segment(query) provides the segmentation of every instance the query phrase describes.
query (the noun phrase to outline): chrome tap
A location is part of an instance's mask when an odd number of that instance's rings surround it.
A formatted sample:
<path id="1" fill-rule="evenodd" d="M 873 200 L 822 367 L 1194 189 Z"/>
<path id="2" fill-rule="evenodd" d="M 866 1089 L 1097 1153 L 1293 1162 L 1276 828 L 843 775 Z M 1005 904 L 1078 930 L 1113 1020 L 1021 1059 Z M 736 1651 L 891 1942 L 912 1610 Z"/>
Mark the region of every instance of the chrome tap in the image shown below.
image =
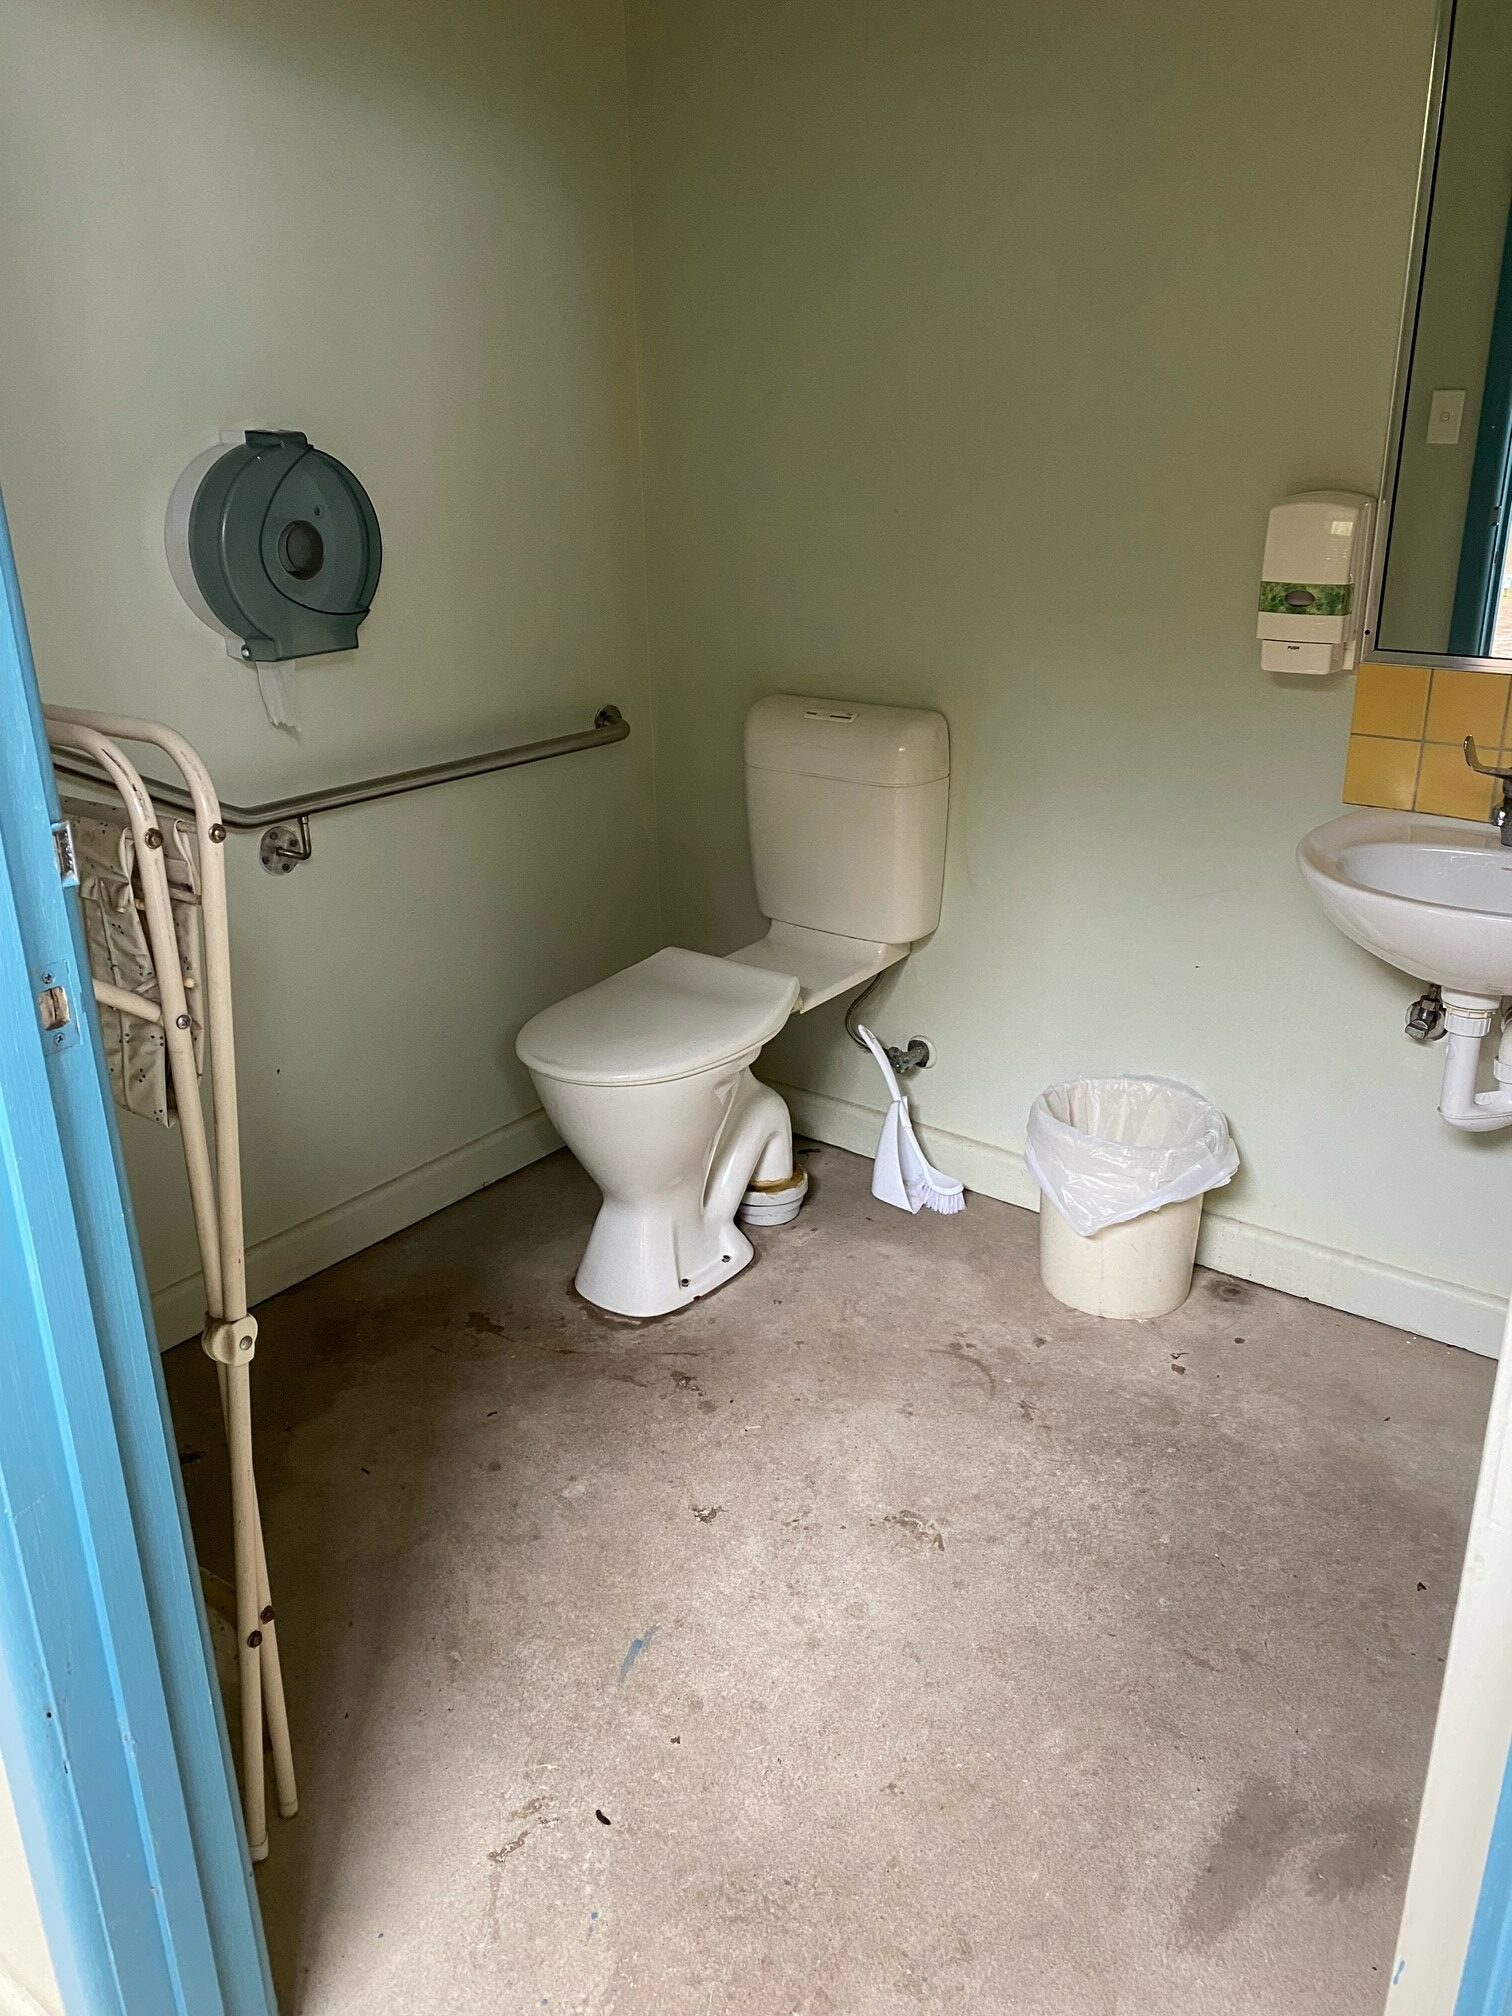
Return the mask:
<path id="1" fill-rule="evenodd" d="M 1480 761 L 1473 736 L 1466 736 L 1463 749 L 1466 762 L 1473 771 L 1499 780 L 1501 788 L 1499 800 L 1490 811 L 1490 822 L 1497 828 L 1502 846 L 1512 848 L 1512 769 L 1498 768 Z"/>

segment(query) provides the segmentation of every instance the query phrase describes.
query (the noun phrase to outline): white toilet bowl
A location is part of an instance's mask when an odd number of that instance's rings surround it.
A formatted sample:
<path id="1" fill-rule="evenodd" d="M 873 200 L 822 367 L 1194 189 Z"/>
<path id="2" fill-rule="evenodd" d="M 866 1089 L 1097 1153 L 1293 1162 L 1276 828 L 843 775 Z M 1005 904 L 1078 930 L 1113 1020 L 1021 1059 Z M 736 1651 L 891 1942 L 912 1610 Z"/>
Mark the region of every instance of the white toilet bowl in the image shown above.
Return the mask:
<path id="1" fill-rule="evenodd" d="M 793 1175 L 791 1123 L 782 1098 L 756 1081 L 748 1068 L 764 1043 L 784 1025 L 799 996 L 797 979 L 671 947 L 542 1012 L 522 1029 L 516 1050 L 531 1072 L 548 1117 L 604 1195 L 576 1280 L 579 1293 L 599 1307 L 631 1317 L 652 1318 L 683 1306 L 731 1280 L 752 1258 L 753 1248 L 734 1220 L 751 1183 L 781 1183 Z"/>
<path id="2" fill-rule="evenodd" d="M 575 1283 L 584 1298 L 607 1310 L 633 1317 L 664 1315 L 723 1285 L 749 1262 L 753 1249 L 736 1221 L 773 1226 L 792 1222 L 807 1182 L 793 1167 L 790 1118 L 780 1097 L 754 1080 L 748 1066 L 789 1018 L 856 989 L 904 956 L 939 923 L 944 866 L 950 752 L 947 724 L 936 711 L 771 694 L 753 704 L 745 726 L 746 799 L 758 902 L 767 934 L 723 959 L 671 947 L 547 1009 L 526 1024 L 516 1043 L 551 1120 L 604 1195 Z"/>

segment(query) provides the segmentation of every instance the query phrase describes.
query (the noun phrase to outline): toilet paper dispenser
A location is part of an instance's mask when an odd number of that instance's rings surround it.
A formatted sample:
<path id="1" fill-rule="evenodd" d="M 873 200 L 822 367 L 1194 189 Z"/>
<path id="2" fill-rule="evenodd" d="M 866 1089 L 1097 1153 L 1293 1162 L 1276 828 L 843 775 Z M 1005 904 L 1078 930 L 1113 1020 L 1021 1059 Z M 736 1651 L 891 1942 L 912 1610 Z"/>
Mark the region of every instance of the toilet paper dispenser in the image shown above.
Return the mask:
<path id="1" fill-rule="evenodd" d="M 262 665 L 357 648 L 359 627 L 369 612 L 381 572 L 382 550 L 378 519 L 367 493 L 355 474 L 296 430 L 251 430 L 226 437 L 193 460 L 172 490 L 165 528 L 168 562 L 177 586 L 196 615 L 226 638 L 229 656 Z"/>

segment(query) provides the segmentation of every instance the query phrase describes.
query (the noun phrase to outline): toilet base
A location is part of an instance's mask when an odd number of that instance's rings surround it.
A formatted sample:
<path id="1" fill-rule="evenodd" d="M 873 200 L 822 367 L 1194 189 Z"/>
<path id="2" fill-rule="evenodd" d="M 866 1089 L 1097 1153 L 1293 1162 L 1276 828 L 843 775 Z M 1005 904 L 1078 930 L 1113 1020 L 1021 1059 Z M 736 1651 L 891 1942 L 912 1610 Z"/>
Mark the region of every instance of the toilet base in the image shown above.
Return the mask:
<path id="1" fill-rule="evenodd" d="M 679 1299 L 671 1308 L 652 1315 L 630 1317 L 609 1303 L 596 1299 L 582 1284 L 588 1270 L 587 1257 L 573 1285 L 580 1298 L 596 1309 L 627 1322 L 652 1321 L 710 1295 L 739 1275 L 755 1256 L 753 1247 L 738 1226 L 750 1225 L 773 1229 L 794 1222 L 809 1188 L 806 1172 L 798 1167 L 787 1180 L 758 1183 L 746 1191 L 737 1212 L 737 1224 L 724 1227 L 717 1257 L 679 1277 Z M 603 1284 L 606 1292 L 623 1293 L 623 1285 L 609 1281 Z M 616 1239 L 623 1240 L 626 1227 L 615 1228 Z"/>
<path id="2" fill-rule="evenodd" d="M 715 1291 L 741 1272 L 753 1257 L 753 1248 L 735 1219 L 751 1185 L 791 1186 L 794 1172 L 791 1124 L 784 1101 L 750 1074 L 754 1051 L 686 1079 L 628 1087 L 582 1087 L 540 1075 L 538 1081 L 547 1113 L 602 1192 L 603 1200 L 575 1279 L 576 1292 L 592 1305 L 615 1316 L 647 1319 L 671 1313 Z"/>
<path id="3" fill-rule="evenodd" d="M 591 1252 L 585 1255 L 573 1285 L 578 1297 L 602 1313 L 629 1322 L 653 1322 L 710 1295 L 737 1277 L 756 1255 L 750 1242 L 736 1227 L 730 1226 L 716 1256 L 678 1276 L 676 1299 L 667 1301 L 664 1307 L 631 1314 L 618 1304 L 625 1298 L 625 1278 L 611 1266 L 591 1266 Z"/>

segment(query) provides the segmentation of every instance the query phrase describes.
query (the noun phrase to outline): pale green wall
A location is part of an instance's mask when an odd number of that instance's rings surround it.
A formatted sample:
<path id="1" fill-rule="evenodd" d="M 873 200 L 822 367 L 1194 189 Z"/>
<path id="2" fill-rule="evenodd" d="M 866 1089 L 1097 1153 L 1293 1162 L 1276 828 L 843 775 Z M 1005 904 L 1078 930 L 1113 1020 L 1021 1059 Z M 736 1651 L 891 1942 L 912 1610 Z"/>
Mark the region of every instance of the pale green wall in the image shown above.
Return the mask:
<path id="1" fill-rule="evenodd" d="M 254 1241 L 304 1226 L 253 1278 L 263 1289 L 442 1201 L 545 1142 L 497 1132 L 537 1106 L 512 1036 L 534 1009 L 651 948 L 656 932 L 622 18 L 618 0 L 451 0 L 345 8 L 265 0 L 10 0 L 0 70 L 1 468 L 45 698 L 165 718 L 197 744 L 229 798 L 245 800 L 587 725 L 599 704 L 617 700 L 637 731 L 622 747 L 319 821 L 314 864 L 281 883 L 259 872 L 251 839 L 230 850 L 249 1216 Z M 305 720 L 298 743 L 269 729 L 252 681 L 179 601 L 162 556 L 162 510 L 179 469 L 224 426 L 298 426 L 354 467 L 375 497 L 387 542 L 384 578 L 359 651 L 295 674 Z M 125 1127 L 153 1284 L 177 1281 L 195 1269 L 177 1140 L 131 1120 Z M 405 1175 L 480 1139 L 482 1148 L 406 1186 Z M 199 1307 L 191 1286 L 170 1305 L 170 1322 Z M 398 1178 L 398 1195 L 350 1203 Z"/>
<path id="2" fill-rule="evenodd" d="M 511 1039 L 522 1016 L 658 941 L 644 570 L 648 567 L 666 938 L 723 950 L 755 931 L 741 798 L 740 721 L 754 694 L 785 687 L 942 706 L 956 759 L 944 925 L 883 994 L 882 1024 L 941 1046 L 918 1104 L 973 1177 L 1016 1195 L 1026 1107 L 1058 1075 L 1128 1066 L 1190 1077 L 1230 1110 L 1245 1157 L 1225 1263 L 1451 1335 L 1491 1337 L 1506 1284 L 1498 1144 L 1454 1137 L 1433 1116 L 1439 1060 L 1399 1035 L 1407 987 L 1321 924 L 1294 876 L 1294 840 L 1338 805 L 1348 683 L 1282 687 L 1258 673 L 1252 614 L 1266 508 L 1294 486 L 1375 484 L 1429 48 L 1430 0 L 1029 6 L 997 0 L 630 0 L 630 147 L 622 15 L 613 0 L 460 0 L 311 11 L 288 0 L 12 0 L 0 87 L 0 336 L 7 364 L 0 456 L 46 693 L 166 717 L 195 739 L 234 798 L 571 726 L 616 698 L 638 731 L 624 748 L 324 821 L 312 867 L 271 882 L 242 841 L 231 853 L 255 1287 L 297 1276 L 545 1145 Z M 160 554 L 161 507 L 179 467 L 222 426 L 299 424 L 360 471 L 384 516 L 389 566 L 358 655 L 298 674 L 305 729 L 297 745 L 267 728 L 252 685 L 177 601 Z M 154 1283 L 183 1282 L 194 1266 L 176 1141 L 133 1123 L 127 1133 Z M 827 1009 L 779 1040 L 768 1068 L 799 1087 L 874 1108 L 879 1088 Z M 642 539 L 635 344 L 639 316 L 648 524 Z"/>
<path id="3" fill-rule="evenodd" d="M 1383 441 L 1432 25 L 1431 0 L 1267 0 L 1267 5 L 1029 0 L 631 0 L 631 96 L 664 906 L 669 937 L 715 951 L 738 946 L 756 930 L 741 803 L 740 719 L 757 693 L 782 688 L 940 706 L 955 748 L 949 864 L 942 928 L 897 977 L 876 1016 L 893 1039 L 924 1031 L 941 1052 L 916 1094 L 927 1123 L 1014 1152 L 1034 1094 L 1060 1076 L 1133 1068 L 1189 1078 L 1231 1113 L 1245 1170 L 1219 1207 L 1251 1227 L 1224 1249 L 1236 1265 L 1319 1292 L 1339 1256 L 1338 1300 L 1361 1299 L 1358 1257 L 1399 1316 L 1420 1306 L 1388 1270 L 1505 1293 L 1507 1150 L 1453 1135 L 1434 1115 L 1441 1060 L 1400 1033 L 1410 986 L 1324 925 L 1298 883 L 1292 849 L 1306 829 L 1338 811 L 1350 683 L 1277 684 L 1259 673 L 1253 614 L 1266 511 L 1287 490 L 1329 483 L 1374 490 Z M 787 1031 L 766 1057 L 777 1079 L 877 1107 L 881 1085 L 829 1008 Z M 1491 1303 L 1449 1294 L 1447 1329 L 1495 1341 Z"/>

